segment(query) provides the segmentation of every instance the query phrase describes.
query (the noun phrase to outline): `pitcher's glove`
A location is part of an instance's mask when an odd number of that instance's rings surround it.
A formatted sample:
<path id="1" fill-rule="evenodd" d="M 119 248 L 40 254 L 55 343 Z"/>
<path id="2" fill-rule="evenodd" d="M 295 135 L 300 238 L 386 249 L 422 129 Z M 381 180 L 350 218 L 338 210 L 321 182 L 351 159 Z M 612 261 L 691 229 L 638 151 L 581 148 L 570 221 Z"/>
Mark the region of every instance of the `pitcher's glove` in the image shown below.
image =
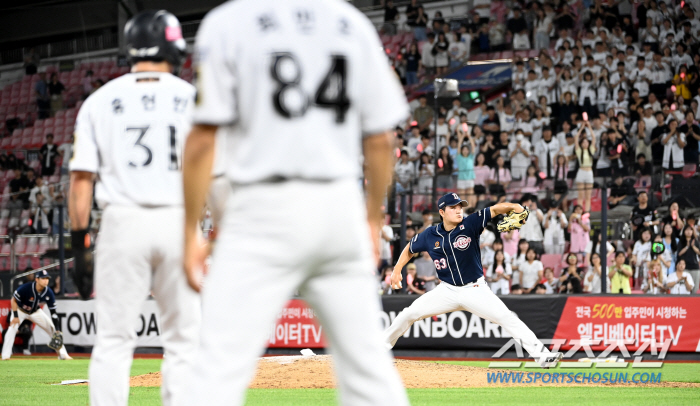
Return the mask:
<path id="1" fill-rule="evenodd" d="M 497 228 L 499 232 L 508 232 L 516 229 L 520 229 L 525 223 L 527 219 L 530 212 L 528 208 L 524 208 L 523 212 L 517 213 L 512 210 L 498 223 Z"/>
<path id="2" fill-rule="evenodd" d="M 52 336 L 50 342 L 46 345 L 50 348 L 56 351 L 60 350 L 63 345 L 63 337 L 61 332 L 59 331 L 55 331 Z"/>
<path id="3" fill-rule="evenodd" d="M 91 295 L 93 291 L 94 262 L 93 255 L 93 248 L 89 234 L 87 230 L 75 230 L 71 232 L 72 252 L 74 256 L 74 266 L 71 274 L 79 294 L 82 300 L 87 300 Z"/>

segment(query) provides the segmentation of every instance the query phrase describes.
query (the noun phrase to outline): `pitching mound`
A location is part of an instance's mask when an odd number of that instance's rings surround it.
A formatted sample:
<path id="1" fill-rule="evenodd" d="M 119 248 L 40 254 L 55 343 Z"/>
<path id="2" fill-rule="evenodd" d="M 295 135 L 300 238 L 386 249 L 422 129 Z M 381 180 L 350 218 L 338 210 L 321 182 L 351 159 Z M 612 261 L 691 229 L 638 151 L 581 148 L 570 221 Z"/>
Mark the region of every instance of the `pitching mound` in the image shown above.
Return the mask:
<path id="1" fill-rule="evenodd" d="M 327 355 L 310 357 L 294 356 L 268 357 L 260 359 L 256 375 L 249 388 L 280 389 L 303 388 L 335 388 L 335 379 L 332 369 L 331 357 Z M 394 360 L 406 388 L 466 388 L 508 386 L 524 386 L 524 384 L 497 384 L 489 383 L 487 379 L 487 373 L 500 372 L 493 369 L 422 361 L 400 360 Z M 160 386 L 161 382 L 160 372 L 131 377 L 131 386 Z M 633 384 L 586 384 L 536 383 L 527 386 L 629 386 Z M 700 384 L 690 383 L 665 382 L 663 383 L 643 386 L 666 387 L 700 387 Z M 531 372 L 542 372 L 542 370 L 534 370 Z"/>

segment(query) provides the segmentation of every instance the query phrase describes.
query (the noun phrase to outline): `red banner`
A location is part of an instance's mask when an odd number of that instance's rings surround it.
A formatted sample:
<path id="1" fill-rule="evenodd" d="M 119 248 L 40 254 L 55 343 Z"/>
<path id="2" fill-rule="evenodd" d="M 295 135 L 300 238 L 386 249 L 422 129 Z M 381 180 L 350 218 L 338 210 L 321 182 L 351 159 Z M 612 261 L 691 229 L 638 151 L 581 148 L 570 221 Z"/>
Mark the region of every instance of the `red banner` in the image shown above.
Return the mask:
<path id="1" fill-rule="evenodd" d="M 683 352 L 700 352 L 700 297 L 681 296 L 645 297 L 602 296 L 569 296 L 554 335 L 556 339 L 577 340 L 587 343 L 601 341 L 599 345 L 589 345 L 592 350 L 604 350 L 608 345 L 625 340 L 635 340 L 635 345 L 626 345 L 628 350 L 636 350 L 647 342 L 654 341 L 659 345 L 668 339 L 672 339 L 670 351 Z M 572 345 L 566 345 L 564 349 L 570 349 Z M 651 351 L 649 347 L 645 351 Z"/>
<path id="2" fill-rule="evenodd" d="M 8 326 L 7 319 L 7 317 L 11 310 L 11 305 L 10 300 L 0 300 L 0 325 L 2 328 L 0 331 L 4 331 Z"/>
<path id="3" fill-rule="evenodd" d="M 269 336 L 268 343 L 268 348 L 325 348 L 325 341 L 322 335 L 322 329 L 316 317 L 313 309 L 302 300 L 298 299 L 291 299 L 280 313 L 274 327 Z"/>

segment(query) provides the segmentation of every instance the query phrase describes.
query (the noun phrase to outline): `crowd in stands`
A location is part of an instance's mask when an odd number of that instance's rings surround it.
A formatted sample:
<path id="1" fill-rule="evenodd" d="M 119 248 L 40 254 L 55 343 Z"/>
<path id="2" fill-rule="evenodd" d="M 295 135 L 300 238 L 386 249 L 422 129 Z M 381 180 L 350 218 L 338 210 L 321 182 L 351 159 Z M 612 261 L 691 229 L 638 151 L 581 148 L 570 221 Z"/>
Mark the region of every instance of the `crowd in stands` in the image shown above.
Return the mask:
<path id="1" fill-rule="evenodd" d="M 502 234 L 487 228 L 480 240 L 485 275 L 495 293 L 601 293 L 601 262 L 607 263 L 607 291 L 614 293 L 686 294 L 697 291 L 700 277 L 698 230 L 690 207 L 681 207 L 677 201 L 663 201 L 660 186 L 675 176 L 693 177 L 699 161 L 700 53 L 700 1 L 650 0 L 632 4 L 628 1 L 554 2 L 498 1 L 475 1 L 472 13 L 446 21 L 439 13 L 429 17 L 415 0 L 406 9 L 406 23 L 414 39 L 395 55 L 388 51 L 398 75 L 411 90 L 422 77 L 425 82 L 468 60 L 470 55 L 508 49 L 537 49 L 537 57 L 521 58 L 516 51 L 512 63 L 512 90 L 480 104 L 475 122 L 467 123 L 468 113 L 459 97 L 434 111 L 423 94 L 413 102 L 413 117 L 397 130 L 396 193 L 408 192 L 427 209 L 434 185 L 440 193 L 455 191 L 470 203 L 470 212 L 500 201 L 519 201 L 532 212 L 523 230 Z M 603 204 L 629 218 L 624 227 L 616 227 L 606 247 L 607 258 L 601 259 L 600 232 L 591 227 L 591 214 L 598 214 Z M 408 271 L 409 293 L 423 294 L 436 270 L 423 268 L 418 258 Z M 385 20 L 404 38 L 396 22 L 400 11 L 387 1 Z M 409 237 L 433 223 L 408 224 Z M 386 278 L 390 268 L 382 269 L 382 292 L 389 293 Z M 608 187 L 607 201 L 601 201 L 601 187 Z"/>

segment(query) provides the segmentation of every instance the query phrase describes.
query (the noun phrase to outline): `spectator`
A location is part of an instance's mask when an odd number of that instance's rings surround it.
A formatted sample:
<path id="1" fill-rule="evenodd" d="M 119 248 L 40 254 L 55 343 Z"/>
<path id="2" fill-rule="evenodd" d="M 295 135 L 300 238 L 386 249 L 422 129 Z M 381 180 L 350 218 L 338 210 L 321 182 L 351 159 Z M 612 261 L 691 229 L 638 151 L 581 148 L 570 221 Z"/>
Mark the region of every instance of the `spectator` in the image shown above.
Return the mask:
<path id="1" fill-rule="evenodd" d="M 527 23 L 523 15 L 520 6 L 516 5 L 513 9 L 513 18 L 509 19 L 506 27 L 512 39 L 513 49 L 531 49 L 527 28 L 528 28 Z"/>
<path id="2" fill-rule="evenodd" d="M 511 165 L 511 174 L 514 180 L 523 180 L 526 176 L 528 167 L 531 161 L 530 155 L 531 153 L 531 144 L 526 138 L 522 129 L 519 129 L 515 132 L 515 136 L 508 146 L 509 157 Z"/>
<path id="3" fill-rule="evenodd" d="M 590 224 L 589 215 L 583 214 L 583 210 L 580 205 L 576 205 L 569 219 L 570 245 L 569 251 L 573 253 L 585 253 L 586 248 L 590 240 Z"/>
<path id="4" fill-rule="evenodd" d="M 565 242 L 565 236 L 564 231 L 568 225 L 568 224 L 565 214 L 557 207 L 552 207 L 547 213 L 544 218 L 544 226 L 545 230 L 544 235 L 544 251 L 548 254 L 561 254 L 564 252 Z"/>
<path id="5" fill-rule="evenodd" d="M 581 280 L 577 278 L 568 278 L 564 286 L 560 287 L 560 293 L 567 294 L 579 294 L 583 293 L 582 285 L 581 284 Z"/>
<path id="6" fill-rule="evenodd" d="M 62 183 L 66 182 L 69 175 L 69 163 L 72 157 L 73 153 L 73 146 L 74 138 L 71 134 L 70 141 L 62 144 L 58 147 L 57 151 L 60 156 L 62 160 L 61 169 L 61 181 Z"/>
<path id="7" fill-rule="evenodd" d="M 452 174 L 454 170 L 454 165 L 452 157 L 449 153 L 449 149 L 447 146 L 443 146 L 440 150 L 440 154 L 438 159 L 437 178 L 437 187 L 443 189 L 454 189 Z"/>
<path id="8" fill-rule="evenodd" d="M 674 235 L 673 225 L 667 223 L 663 225 L 662 231 L 661 241 L 664 245 L 664 251 L 660 257 L 661 261 L 665 268 L 665 274 L 668 275 L 675 272 L 675 261 L 677 250 L 677 243 L 678 239 Z"/>
<path id="9" fill-rule="evenodd" d="M 558 292 L 559 280 L 554 276 L 554 272 L 552 268 L 548 267 L 544 269 L 544 277 L 541 283 L 545 288 L 545 293 L 550 294 Z"/>
<path id="10" fill-rule="evenodd" d="M 422 252 L 420 257 L 415 260 L 414 263 L 416 267 L 416 276 L 424 282 L 423 287 L 426 292 L 428 292 L 434 289 L 439 281 L 434 263 L 431 258 L 428 251 Z"/>
<path id="11" fill-rule="evenodd" d="M 544 10 L 540 8 L 536 13 L 534 41 L 535 41 L 535 49 L 549 49 L 550 43 L 550 35 L 549 35 L 552 30 L 553 24 L 552 18 L 550 15 L 546 14 Z"/>
<path id="12" fill-rule="evenodd" d="M 621 174 L 617 174 L 614 179 L 613 183 L 610 188 L 610 196 L 608 200 L 608 205 L 611 209 L 620 205 L 625 205 L 630 203 L 628 198 L 633 196 L 634 190 L 629 184 L 625 182 Z"/>
<path id="13" fill-rule="evenodd" d="M 10 191 L 11 195 L 6 208 L 12 210 L 20 210 L 24 207 L 23 201 L 23 197 L 24 193 L 28 190 L 29 185 L 29 181 L 26 177 L 22 175 L 22 171 L 19 169 L 14 169 L 14 177 L 9 183 Z"/>
<path id="14" fill-rule="evenodd" d="M 456 162 L 458 170 L 458 178 L 457 183 L 458 193 L 468 201 L 470 207 L 476 207 L 476 197 L 474 194 L 475 178 L 476 178 L 474 165 L 476 149 L 473 138 L 466 132 L 459 128 L 457 132 L 458 134 L 458 145 L 460 150 L 456 157 Z M 465 135 L 470 145 L 463 145 Z"/>
<path id="15" fill-rule="evenodd" d="M 644 276 L 641 289 L 646 293 L 653 294 L 660 294 L 665 292 L 665 274 L 662 270 L 662 266 L 659 260 L 653 260 L 648 263 L 647 270 Z"/>
<path id="16" fill-rule="evenodd" d="M 36 178 L 34 187 L 30 190 L 29 199 L 30 204 L 36 204 L 36 196 L 39 192 L 44 196 L 45 200 L 50 197 L 49 188 L 48 186 L 44 184 L 44 181 L 42 177 Z M 50 198 L 48 202 L 50 205 Z"/>
<path id="17" fill-rule="evenodd" d="M 601 275 L 602 271 L 601 266 L 601 258 L 598 253 L 594 253 L 591 255 L 590 264 L 588 270 L 584 279 L 584 292 L 596 294 L 600 294 L 602 290 L 601 285 Z M 607 286 L 606 293 L 610 293 L 610 285 L 608 282 Z"/>
<path id="18" fill-rule="evenodd" d="M 503 250 L 508 262 L 512 264 L 512 259 L 516 256 L 520 239 L 519 236 L 519 230 L 511 230 L 511 231 L 500 234 L 501 241 L 503 246 Z"/>
<path id="19" fill-rule="evenodd" d="M 392 0 L 386 0 L 384 7 L 384 21 L 383 30 L 386 34 L 391 35 L 395 35 L 397 30 L 396 24 L 399 16 L 399 12 L 396 6 L 394 5 Z"/>
<path id="20" fill-rule="evenodd" d="M 690 294 L 694 292 L 696 286 L 691 275 L 685 271 L 685 262 L 683 259 L 679 259 L 677 263 L 675 272 L 670 274 L 666 282 L 666 285 L 670 294 Z"/>
<path id="21" fill-rule="evenodd" d="M 657 211 L 649 206 L 648 201 L 648 196 L 647 191 L 643 190 L 638 193 L 637 197 L 638 203 L 632 210 L 630 217 L 635 240 L 639 240 L 640 236 L 641 227 L 655 227 L 661 222 L 656 218 L 657 214 Z"/>
<path id="22" fill-rule="evenodd" d="M 437 75 L 441 75 L 445 74 L 450 63 L 448 50 L 450 44 L 446 37 L 444 33 L 440 31 L 434 44 L 431 52 L 435 59 L 435 66 Z"/>
<path id="23" fill-rule="evenodd" d="M 490 168 L 486 165 L 486 161 L 485 154 L 481 152 L 477 154 L 475 161 L 474 172 L 475 177 L 474 182 L 474 192 L 479 200 L 484 199 L 487 191 L 486 187 L 488 179 L 490 175 Z"/>
<path id="24" fill-rule="evenodd" d="M 416 276 L 417 269 L 415 263 L 409 263 L 406 267 L 406 289 L 408 294 L 414 294 L 421 295 L 427 292 L 423 287 L 424 283 L 421 279 Z"/>
<path id="25" fill-rule="evenodd" d="M 547 288 L 544 284 L 540 283 L 535 286 L 535 294 L 547 294 Z"/>
<path id="26" fill-rule="evenodd" d="M 420 132 L 421 132 L 427 129 L 433 121 L 434 117 L 434 113 L 432 108 L 427 105 L 427 96 L 423 94 L 419 96 L 419 107 L 416 108 L 413 113 L 413 117 L 416 121 Z M 424 63 L 425 66 L 425 60 Z"/>
<path id="27" fill-rule="evenodd" d="M 700 253 L 700 246 L 695 235 L 693 228 L 689 225 L 685 225 L 678 244 L 678 256 L 676 266 L 677 268 L 680 261 L 683 260 L 685 264 L 684 269 L 686 272 L 690 274 L 693 280 L 693 286 L 698 286 L 698 282 L 700 279 L 700 267 L 698 263 L 698 256 Z"/>
<path id="28" fill-rule="evenodd" d="M 537 194 L 539 190 L 542 179 L 538 176 L 537 171 L 534 165 L 529 165 L 527 169 L 526 176 L 521 180 L 520 185 L 520 192 L 524 194 Z"/>
<path id="29" fill-rule="evenodd" d="M 673 231 L 673 236 L 678 239 L 680 239 L 682 231 L 685 225 L 682 218 L 680 214 L 679 207 L 678 203 L 674 201 L 669 206 L 669 214 L 661 221 L 665 224 L 671 224 Z"/>
<path id="30" fill-rule="evenodd" d="M 621 251 L 618 251 L 615 256 L 615 262 L 609 269 L 608 278 L 609 276 L 611 287 L 611 293 L 631 294 L 631 279 L 633 275 L 633 271 L 631 267 L 625 263 L 625 253 Z"/>
<path id="31" fill-rule="evenodd" d="M 552 129 L 548 126 L 544 126 L 542 135 L 543 137 L 539 144 L 535 145 L 535 153 L 538 165 L 540 171 L 545 173 L 547 178 L 552 178 L 554 175 L 556 160 L 556 155 L 560 149 L 559 141 L 552 137 Z"/>
<path id="32" fill-rule="evenodd" d="M 506 262 L 504 252 L 501 250 L 497 250 L 494 255 L 494 261 L 488 268 L 486 278 L 494 294 L 509 294 L 509 283 L 512 273 L 511 265 Z"/>
<path id="33" fill-rule="evenodd" d="M 40 55 L 33 46 L 29 51 L 24 54 L 24 67 L 26 75 L 32 75 L 37 73 L 37 69 L 40 63 Z"/>
<path id="34" fill-rule="evenodd" d="M 699 150 L 700 130 L 698 123 L 695 119 L 695 114 L 692 110 L 688 110 L 685 115 L 685 120 L 681 122 L 678 128 L 678 132 L 685 134 L 685 138 L 686 144 L 684 148 L 684 163 L 696 165 L 699 163 Z"/>
<path id="35" fill-rule="evenodd" d="M 414 39 L 420 42 L 430 38 L 431 33 L 428 33 L 426 38 L 428 18 L 422 5 L 418 5 L 417 8 L 417 12 L 413 28 L 414 34 Z"/>
<path id="36" fill-rule="evenodd" d="M 84 78 L 81 79 L 81 85 L 83 93 L 82 98 L 84 101 L 94 90 L 93 78 L 93 74 L 94 74 L 92 70 L 87 70 Z"/>
<path id="37" fill-rule="evenodd" d="M 58 76 L 56 73 L 52 73 L 48 85 L 48 91 L 51 100 L 50 104 L 51 110 L 51 116 L 54 116 L 57 111 L 63 108 L 63 94 L 65 87 L 62 82 L 58 81 Z"/>
<path id="38" fill-rule="evenodd" d="M 652 168 L 651 164 L 647 160 L 644 154 L 641 153 L 637 155 L 637 160 L 633 167 L 633 172 L 635 177 L 640 178 L 644 176 L 652 176 Z"/>
<path id="39" fill-rule="evenodd" d="M 469 45 L 471 41 L 469 40 L 466 41 L 462 39 L 463 35 L 462 33 L 456 33 L 454 40 L 449 42 L 449 48 L 450 68 L 455 68 L 459 67 L 469 59 L 470 53 Z M 464 34 L 464 35 L 468 36 L 468 34 Z"/>
<path id="40" fill-rule="evenodd" d="M 527 261 L 526 254 L 529 248 L 529 244 L 527 240 L 521 238 L 518 243 L 517 253 L 512 257 L 511 266 L 513 273 L 512 283 L 520 283 L 521 280 L 519 267 L 522 263 Z"/>
<path id="41" fill-rule="evenodd" d="M 642 228 L 640 233 L 641 239 L 635 242 L 632 256 L 630 259 L 630 264 L 635 264 L 635 278 L 643 278 L 644 276 L 647 263 L 651 260 L 651 232 L 647 227 Z"/>
<path id="42" fill-rule="evenodd" d="M 50 102 L 50 97 L 48 89 L 48 84 L 46 80 L 46 73 L 42 71 L 39 74 L 39 81 L 37 81 L 34 88 L 36 97 L 38 113 L 38 119 L 44 119 L 50 117 L 50 111 L 51 107 Z"/>
<path id="43" fill-rule="evenodd" d="M 537 259 L 537 255 L 533 248 L 529 248 L 526 254 L 526 261 L 519 264 L 519 270 L 521 277 L 521 284 L 523 289 L 523 293 L 530 293 L 538 282 L 543 278 L 543 264 Z"/>
<path id="44" fill-rule="evenodd" d="M 39 151 L 39 157 L 42 165 L 41 170 L 41 176 L 50 176 L 54 175 L 56 167 L 55 159 L 58 154 L 57 150 L 57 146 L 53 142 L 53 134 L 46 134 L 46 143 L 42 145 Z"/>
<path id="45" fill-rule="evenodd" d="M 521 295 L 524 293 L 522 287 L 518 284 L 513 284 L 510 289 L 510 294 L 513 295 Z"/>
<path id="46" fill-rule="evenodd" d="M 410 162 L 407 150 L 402 150 L 400 154 L 400 158 L 395 165 L 394 170 L 397 184 L 396 185 L 398 193 L 411 190 L 416 177 L 415 167 L 414 163 Z"/>
<path id="47" fill-rule="evenodd" d="M 566 262 L 567 266 L 563 269 L 560 278 L 559 276 L 560 293 L 567 293 L 568 288 L 568 284 L 571 279 L 578 279 L 579 282 L 581 282 L 581 274 L 579 270 L 578 263 L 578 259 L 577 255 L 573 253 L 566 254 Z"/>
<path id="48" fill-rule="evenodd" d="M 391 286 L 391 274 L 393 271 L 393 266 L 386 266 L 382 269 L 382 273 L 379 282 L 379 295 L 389 295 L 393 293 L 393 290 Z"/>
<path id="49" fill-rule="evenodd" d="M 403 55 L 403 59 L 406 65 L 406 85 L 410 86 L 418 84 L 418 72 L 421 67 L 421 56 L 418 50 L 416 42 L 412 42 L 409 46 L 408 52 Z"/>
<path id="50" fill-rule="evenodd" d="M 593 176 L 593 163 L 596 150 L 596 137 L 594 132 L 590 125 L 590 121 L 586 120 L 584 125 L 581 126 L 578 133 L 575 138 L 575 152 L 579 169 L 575 180 L 578 191 L 578 201 L 583 207 L 583 212 L 590 212 L 591 208 L 591 198 L 594 181 Z M 588 127 L 592 140 L 589 141 L 586 137 L 581 137 L 584 127 Z"/>
<path id="51" fill-rule="evenodd" d="M 51 224 L 51 228 L 50 233 L 55 235 L 59 233 L 59 226 L 61 225 L 59 221 L 59 213 L 62 212 L 63 226 L 62 228 L 63 232 L 70 232 L 70 219 L 69 219 L 67 207 L 64 203 L 64 196 L 60 193 L 55 196 L 55 204 L 51 210 L 50 215 Z M 61 211 L 58 210 L 62 207 Z"/>
<path id="52" fill-rule="evenodd" d="M 661 143 L 664 145 L 664 151 L 662 167 L 667 170 L 671 171 L 676 170 L 681 170 L 685 164 L 684 157 L 684 148 L 686 144 L 686 138 L 684 133 L 678 131 L 678 123 L 675 118 L 671 118 L 668 122 L 668 131 L 663 134 Z"/>
<path id="53" fill-rule="evenodd" d="M 32 206 L 30 213 L 31 218 L 33 219 L 32 226 L 36 234 L 46 234 L 50 226 L 48 215 L 51 209 L 50 203 L 47 203 L 42 193 L 37 193 L 35 196 L 35 202 Z"/>
<path id="54" fill-rule="evenodd" d="M 520 235 L 521 239 L 525 239 L 529 243 L 529 247 L 533 248 L 537 254 L 544 253 L 544 236 L 542 230 L 542 225 L 544 221 L 544 216 L 542 211 L 538 208 L 538 204 L 535 198 L 531 195 L 526 195 L 521 200 L 521 205 L 528 207 L 531 213 L 526 223 L 520 228 Z"/>
<path id="55" fill-rule="evenodd" d="M 491 169 L 489 182 L 489 191 L 491 195 L 496 195 L 505 194 L 506 191 L 509 185 L 512 180 L 510 171 L 505 167 L 505 161 L 502 156 L 498 156 L 496 160 L 496 166 L 492 169 Z"/>
<path id="56" fill-rule="evenodd" d="M 418 179 L 418 193 L 430 193 L 432 190 L 434 173 L 435 169 L 430 156 L 426 153 L 422 153 L 420 156 L 420 160 L 417 167 Z"/>

